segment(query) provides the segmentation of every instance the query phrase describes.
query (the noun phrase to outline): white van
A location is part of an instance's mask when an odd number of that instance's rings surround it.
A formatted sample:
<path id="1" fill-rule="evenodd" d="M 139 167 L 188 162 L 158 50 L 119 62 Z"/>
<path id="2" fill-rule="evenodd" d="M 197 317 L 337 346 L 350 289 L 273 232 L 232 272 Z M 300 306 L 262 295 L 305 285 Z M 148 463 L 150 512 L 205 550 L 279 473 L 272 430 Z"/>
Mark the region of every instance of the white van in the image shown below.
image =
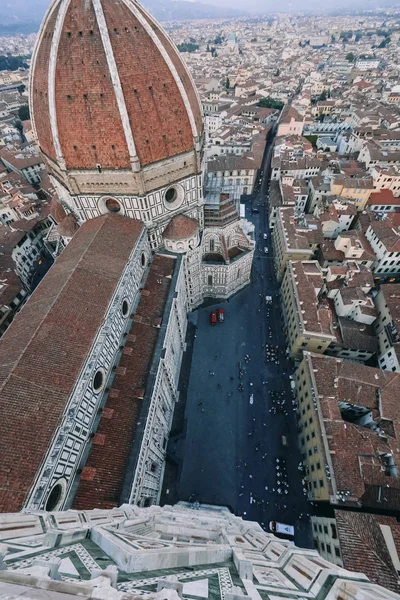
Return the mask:
<path id="1" fill-rule="evenodd" d="M 270 530 L 274 533 L 278 533 L 287 535 L 294 536 L 294 527 L 290 525 L 274 521 L 270 521 L 269 526 Z"/>

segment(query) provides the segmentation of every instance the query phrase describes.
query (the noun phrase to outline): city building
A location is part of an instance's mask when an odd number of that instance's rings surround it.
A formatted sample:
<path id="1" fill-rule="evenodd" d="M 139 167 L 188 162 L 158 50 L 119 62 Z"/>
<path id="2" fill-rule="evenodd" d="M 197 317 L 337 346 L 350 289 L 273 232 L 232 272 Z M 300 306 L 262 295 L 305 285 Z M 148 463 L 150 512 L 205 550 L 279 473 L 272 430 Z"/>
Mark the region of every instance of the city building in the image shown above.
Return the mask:
<path id="1" fill-rule="evenodd" d="M 400 231 L 398 226 L 390 215 L 385 218 L 371 221 L 365 233 L 365 236 L 375 254 L 375 259 L 373 267 L 375 279 L 378 281 L 387 281 L 391 283 L 398 279 L 400 272 Z"/>
<path id="2" fill-rule="evenodd" d="M 322 271 L 317 261 L 302 261 L 296 262 L 288 261 L 282 282 L 281 289 L 282 307 L 284 323 L 284 329 L 290 355 L 295 358 L 301 358 L 301 353 L 306 350 L 313 352 L 324 353 L 331 343 L 336 343 L 336 337 L 332 325 L 331 309 L 326 299 L 321 298 L 324 285 L 324 279 Z"/>
<path id="3" fill-rule="evenodd" d="M 396 403 L 399 375 L 339 358 L 304 352 L 304 357 L 295 374 L 299 439 L 306 476 L 308 496 L 311 501 L 328 502 L 335 506 L 361 507 L 390 510 L 395 509 L 400 486 L 397 467 L 398 462 L 397 433 L 399 422 Z"/>
<path id="4" fill-rule="evenodd" d="M 278 136 L 293 135 L 297 135 L 301 136 L 303 130 L 304 118 L 296 109 L 288 104 L 287 103 L 284 107 L 278 120 L 278 127 L 277 134 Z"/>
<path id="5" fill-rule="evenodd" d="M 334 517 L 312 517 L 313 534 L 315 546 L 323 557 L 339 566 L 352 571 L 365 573 L 373 581 L 380 584 L 394 592 L 399 593 L 398 569 L 399 565 L 398 554 L 400 550 L 399 541 L 399 524 L 394 517 L 338 510 L 334 510 Z"/>
<path id="6" fill-rule="evenodd" d="M 274 253 L 274 265 L 277 278 L 281 280 L 284 274 L 287 262 L 290 260 L 294 261 L 309 260 L 313 258 L 318 247 L 323 239 L 319 222 L 310 215 L 304 215 L 296 216 L 294 207 L 287 206 L 278 208 L 272 236 L 273 249 Z"/>
<path id="7" fill-rule="evenodd" d="M 392 371 L 400 372 L 400 365 L 399 361 L 400 353 L 400 291 L 397 284 L 387 284 L 381 287 L 374 299 L 377 312 L 377 319 L 375 323 L 376 332 L 379 343 L 379 365 L 381 369 Z"/>

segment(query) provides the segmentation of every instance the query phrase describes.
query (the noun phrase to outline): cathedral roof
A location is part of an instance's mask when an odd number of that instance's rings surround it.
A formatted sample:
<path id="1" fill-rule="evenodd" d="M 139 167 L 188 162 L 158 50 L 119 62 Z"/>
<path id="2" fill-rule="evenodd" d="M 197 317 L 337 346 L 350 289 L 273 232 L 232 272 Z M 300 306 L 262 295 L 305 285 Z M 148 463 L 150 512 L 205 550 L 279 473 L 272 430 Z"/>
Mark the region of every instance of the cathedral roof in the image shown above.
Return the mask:
<path id="1" fill-rule="evenodd" d="M 0 340 L 0 413 L 4 416 L 0 421 L 0 452 L 3 470 L 0 479 L 0 512 L 21 510 L 63 414 L 72 391 L 76 384 L 98 331 L 104 322 L 104 317 L 127 263 L 144 227 L 140 221 L 117 215 L 105 215 L 85 223 L 76 233 L 68 246 L 59 257 Z"/>
<path id="2" fill-rule="evenodd" d="M 192 150 L 202 128 L 202 121 L 200 105 L 191 77 L 176 48 L 167 35 L 142 6 L 133 0 L 53 0 L 42 24 L 32 62 L 31 99 L 34 124 L 41 149 L 49 158 L 67 169 L 96 169 L 98 164 L 104 169 L 128 169 L 138 161 L 142 167 Z"/>
<path id="3" fill-rule="evenodd" d="M 162 235 L 164 239 L 177 240 L 181 240 L 189 238 L 194 235 L 198 233 L 199 226 L 198 222 L 194 219 L 182 214 L 180 214 L 173 217 L 167 226 Z"/>
<path id="4" fill-rule="evenodd" d="M 171 257 L 156 255 L 151 265 L 129 333 L 126 338 L 125 347 L 102 414 L 89 455 L 82 473 L 73 503 L 74 509 L 111 508 L 117 505 L 121 497 L 126 477 L 131 473 L 128 468 L 130 454 L 135 451 L 134 440 L 142 441 L 140 422 L 143 418 L 143 410 L 148 401 L 145 397 L 145 393 L 158 339 L 162 332 L 160 328 L 172 282 L 172 276 L 177 263 L 175 257 Z"/>

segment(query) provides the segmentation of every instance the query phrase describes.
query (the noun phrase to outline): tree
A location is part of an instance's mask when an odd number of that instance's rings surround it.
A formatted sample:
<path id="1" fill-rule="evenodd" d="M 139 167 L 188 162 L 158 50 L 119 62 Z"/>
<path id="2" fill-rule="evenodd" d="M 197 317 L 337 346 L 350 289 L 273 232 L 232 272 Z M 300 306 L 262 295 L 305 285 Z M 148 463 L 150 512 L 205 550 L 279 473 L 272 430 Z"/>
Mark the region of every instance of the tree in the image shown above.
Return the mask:
<path id="1" fill-rule="evenodd" d="M 228 77 L 227 76 L 225 85 L 226 89 L 230 89 L 230 81 Z"/>
<path id="2" fill-rule="evenodd" d="M 22 95 L 26 88 L 27 87 L 23 84 L 22 84 L 18 86 L 17 89 L 20 95 Z"/>
<path id="3" fill-rule="evenodd" d="M 377 47 L 378 48 L 384 48 L 389 44 L 391 40 L 390 37 L 386 37 Z"/>
<path id="4" fill-rule="evenodd" d="M 255 37 L 251 39 L 251 43 L 253 43 L 257 42 L 257 38 Z"/>
<path id="5" fill-rule="evenodd" d="M 323 91 L 320 95 L 318 99 L 318 101 L 325 101 L 327 99 L 327 95 L 326 90 L 323 90 Z"/>
<path id="6" fill-rule="evenodd" d="M 316 143 L 318 139 L 318 136 L 316 135 L 310 135 L 308 136 L 303 136 L 310 142 L 315 149 L 316 147 Z"/>
<path id="7" fill-rule="evenodd" d="M 21 121 L 29 120 L 30 118 L 30 114 L 29 107 L 26 103 L 25 105 L 20 106 L 18 110 L 18 116 Z"/>
<path id="8" fill-rule="evenodd" d="M 261 98 L 257 104 L 257 106 L 265 108 L 270 108 L 280 110 L 284 107 L 284 103 L 278 100 L 274 99 L 270 97 L 265 97 L 267 98 Z"/>
<path id="9" fill-rule="evenodd" d="M 355 55 L 351 52 L 349 52 L 346 56 L 346 60 L 350 62 L 354 62 L 355 58 Z"/>
<path id="10" fill-rule="evenodd" d="M 177 45 L 178 50 L 181 52 L 195 52 L 199 47 L 199 45 L 189 42 L 187 43 L 182 43 Z"/>
<path id="11" fill-rule="evenodd" d="M 23 125 L 21 120 L 19 119 L 15 119 L 13 122 L 13 126 L 20 131 L 21 135 L 23 130 Z"/>
<path id="12" fill-rule="evenodd" d="M 26 56 L 10 56 L 0 55 L 0 70 L 7 70 L 12 71 L 17 70 L 21 68 L 28 69 L 28 65 L 26 62 Z"/>

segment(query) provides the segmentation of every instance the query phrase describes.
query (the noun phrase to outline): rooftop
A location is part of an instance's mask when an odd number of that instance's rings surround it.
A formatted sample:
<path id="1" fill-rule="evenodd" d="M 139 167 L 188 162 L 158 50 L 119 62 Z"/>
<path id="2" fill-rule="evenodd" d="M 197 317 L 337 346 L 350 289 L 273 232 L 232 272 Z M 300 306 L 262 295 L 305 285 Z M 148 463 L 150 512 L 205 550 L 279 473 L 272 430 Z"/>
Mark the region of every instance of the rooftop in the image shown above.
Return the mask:
<path id="1" fill-rule="evenodd" d="M 386 510 L 398 507 L 400 496 L 400 480 L 397 472 L 400 456 L 398 445 L 398 435 L 400 431 L 400 419 L 397 408 L 398 390 L 400 379 L 400 374 L 385 371 L 353 362 L 348 362 L 341 359 L 305 352 L 305 360 L 314 385 L 316 407 L 319 407 L 322 421 L 316 421 L 322 429 L 322 435 L 329 453 L 325 460 L 331 474 L 330 485 L 334 496 L 340 503 L 356 506 L 378 508 L 384 505 Z"/>
<path id="2" fill-rule="evenodd" d="M 3 457 L 0 481 L 0 510 L 20 510 L 54 434 L 96 335 L 104 320 L 104 316 L 129 257 L 143 229 L 143 225 L 138 221 L 117 215 L 106 215 L 86 222 L 80 229 L 39 285 L 0 341 L 0 413 L 8 416 L 0 421 L 0 453 Z M 19 432 L 18 445 L 14 443 L 15 430 Z M 12 445 L 14 449 L 11 454 L 8 450 Z"/>

